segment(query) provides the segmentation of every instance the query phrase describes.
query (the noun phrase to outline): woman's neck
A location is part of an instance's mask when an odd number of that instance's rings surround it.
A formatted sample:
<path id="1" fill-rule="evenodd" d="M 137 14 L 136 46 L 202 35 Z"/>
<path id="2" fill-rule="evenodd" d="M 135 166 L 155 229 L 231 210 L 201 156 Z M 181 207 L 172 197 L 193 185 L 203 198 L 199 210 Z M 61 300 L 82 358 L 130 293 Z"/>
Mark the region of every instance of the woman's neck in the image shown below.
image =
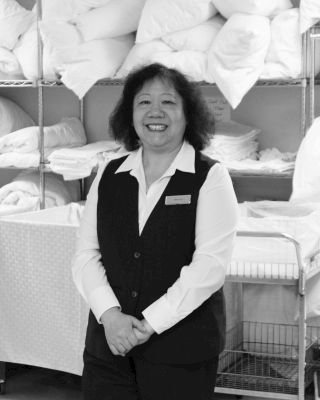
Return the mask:
<path id="1" fill-rule="evenodd" d="M 161 152 L 154 152 L 143 148 L 142 155 L 142 159 L 145 175 L 147 190 L 151 184 L 162 176 L 169 167 L 173 161 L 180 150 L 181 149 L 181 145 L 169 152 L 159 153 Z"/>

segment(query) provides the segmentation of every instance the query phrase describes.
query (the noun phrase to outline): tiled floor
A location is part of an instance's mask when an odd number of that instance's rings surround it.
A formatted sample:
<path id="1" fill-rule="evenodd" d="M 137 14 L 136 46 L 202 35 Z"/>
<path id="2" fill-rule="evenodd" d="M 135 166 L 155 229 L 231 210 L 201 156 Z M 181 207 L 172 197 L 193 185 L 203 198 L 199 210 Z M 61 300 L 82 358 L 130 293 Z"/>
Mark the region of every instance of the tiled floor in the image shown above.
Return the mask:
<path id="1" fill-rule="evenodd" d="M 34 367 L 7 363 L 7 369 L 6 392 L 7 393 L 0 395 L 0 400 L 81 400 L 81 377 L 57 371 Z M 222 395 L 220 394 L 215 396 L 214 400 L 235 400 L 238 398 L 233 395 Z M 251 397 L 242 396 L 241 400 L 265 400 Z M 314 399 L 314 396 L 307 396 L 306 400 Z"/>

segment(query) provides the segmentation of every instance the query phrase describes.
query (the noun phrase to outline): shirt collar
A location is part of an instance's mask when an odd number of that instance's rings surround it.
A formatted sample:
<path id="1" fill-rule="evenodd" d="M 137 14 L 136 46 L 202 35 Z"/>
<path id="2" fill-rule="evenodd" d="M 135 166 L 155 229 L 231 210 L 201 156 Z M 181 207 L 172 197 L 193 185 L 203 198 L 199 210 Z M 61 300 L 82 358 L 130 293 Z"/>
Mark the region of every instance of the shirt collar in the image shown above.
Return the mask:
<path id="1" fill-rule="evenodd" d="M 195 173 L 195 151 L 193 147 L 188 142 L 184 141 L 177 155 L 163 176 L 171 176 L 175 173 L 176 169 L 182 171 L 191 173 Z M 142 167 L 142 146 L 139 149 L 129 154 L 129 155 L 116 171 L 115 173 L 125 172 L 132 171 L 133 173 Z"/>

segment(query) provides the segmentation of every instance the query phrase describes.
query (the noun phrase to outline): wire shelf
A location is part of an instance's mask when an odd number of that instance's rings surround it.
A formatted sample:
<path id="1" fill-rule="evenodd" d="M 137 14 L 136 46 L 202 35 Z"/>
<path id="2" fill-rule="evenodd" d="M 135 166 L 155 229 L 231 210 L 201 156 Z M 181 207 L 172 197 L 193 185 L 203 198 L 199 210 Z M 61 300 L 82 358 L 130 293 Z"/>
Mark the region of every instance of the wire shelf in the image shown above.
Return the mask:
<path id="1" fill-rule="evenodd" d="M 226 339 L 226 348 L 220 356 L 219 366 L 216 387 L 244 391 L 293 395 L 298 395 L 299 389 L 299 368 L 298 345 L 298 326 L 292 325 L 252 322 L 245 321 L 228 331 Z M 320 333 L 308 329 L 307 342 L 305 377 L 305 388 L 312 384 L 314 371 L 320 367 L 319 349 L 318 338 Z"/>
<path id="2" fill-rule="evenodd" d="M 231 169 L 229 169 L 230 176 L 234 178 L 259 178 L 286 179 L 292 179 L 293 177 L 293 170 L 289 171 L 281 172 L 269 171 L 271 172 L 261 171 L 242 171 Z"/>
<path id="3" fill-rule="evenodd" d="M 0 80 L 0 87 L 37 87 L 37 83 L 36 81 L 28 80 Z"/>
<path id="4" fill-rule="evenodd" d="M 300 86 L 304 86 L 308 80 L 308 78 L 301 78 L 297 79 L 272 79 L 268 80 L 266 79 L 257 81 L 254 86 L 259 87 L 265 86 L 274 87 L 285 87 Z M 115 79 L 105 78 L 107 79 L 102 79 L 96 82 L 93 86 L 122 86 L 124 83 L 124 79 Z M 41 86 L 53 87 L 58 86 L 65 86 L 60 80 L 51 81 L 43 79 L 40 83 Z M 215 87 L 216 85 L 215 83 L 211 83 L 203 81 L 195 82 L 198 86 L 211 86 Z M 320 79 L 316 79 L 316 84 L 320 84 Z M 11 81 L 14 82 L 20 82 L 18 81 Z M 0 81 L 0 84 L 4 81 Z"/>

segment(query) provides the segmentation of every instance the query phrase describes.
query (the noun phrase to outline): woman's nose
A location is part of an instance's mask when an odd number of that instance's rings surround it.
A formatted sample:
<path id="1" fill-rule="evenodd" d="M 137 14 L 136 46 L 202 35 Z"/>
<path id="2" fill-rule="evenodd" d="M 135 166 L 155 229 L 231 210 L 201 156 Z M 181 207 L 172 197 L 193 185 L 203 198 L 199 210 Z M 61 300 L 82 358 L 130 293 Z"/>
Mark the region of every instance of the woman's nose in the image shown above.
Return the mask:
<path id="1" fill-rule="evenodd" d="M 160 106 L 157 104 L 153 104 L 150 109 L 148 115 L 152 117 L 163 117 L 164 115 L 164 113 Z"/>

